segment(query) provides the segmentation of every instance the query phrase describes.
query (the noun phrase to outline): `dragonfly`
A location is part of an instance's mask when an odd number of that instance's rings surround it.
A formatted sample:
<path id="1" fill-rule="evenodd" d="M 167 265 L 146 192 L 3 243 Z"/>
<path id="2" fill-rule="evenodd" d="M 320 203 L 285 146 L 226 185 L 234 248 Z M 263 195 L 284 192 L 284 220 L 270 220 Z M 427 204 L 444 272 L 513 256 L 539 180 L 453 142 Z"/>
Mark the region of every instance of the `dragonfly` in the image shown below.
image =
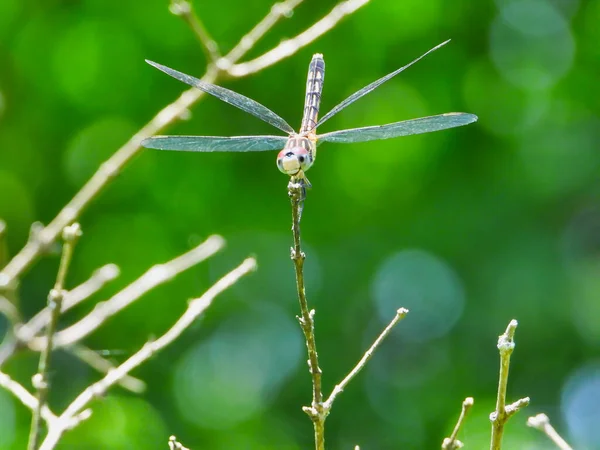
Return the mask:
<path id="1" fill-rule="evenodd" d="M 380 125 L 355 128 L 317 134 L 317 129 L 336 114 L 431 53 L 449 42 L 449 40 L 436 46 L 406 65 L 362 88 L 348 97 L 319 119 L 319 110 L 325 72 L 325 65 L 323 55 L 318 53 L 313 56 L 309 66 L 303 115 L 300 128 L 297 133 L 285 120 L 265 106 L 245 96 L 228 89 L 207 82 L 154 62 L 146 60 L 149 64 L 176 79 L 201 90 L 260 119 L 284 132 L 286 136 L 274 135 L 234 136 L 229 137 L 217 136 L 153 136 L 142 141 L 142 146 L 153 149 L 198 152 L 251 152 L 280 150 L 277 156 L 276 163 L 279 170 L 304 186 L 310 187 L 310 183 L 305 175 L 316 159 L 317 147 L 321 142 L 346 143 L 354 143 L 386 139 L 432 132 L 466 125 L 476 121 L 478 116 L 467 113 L 454 112 Z"/>

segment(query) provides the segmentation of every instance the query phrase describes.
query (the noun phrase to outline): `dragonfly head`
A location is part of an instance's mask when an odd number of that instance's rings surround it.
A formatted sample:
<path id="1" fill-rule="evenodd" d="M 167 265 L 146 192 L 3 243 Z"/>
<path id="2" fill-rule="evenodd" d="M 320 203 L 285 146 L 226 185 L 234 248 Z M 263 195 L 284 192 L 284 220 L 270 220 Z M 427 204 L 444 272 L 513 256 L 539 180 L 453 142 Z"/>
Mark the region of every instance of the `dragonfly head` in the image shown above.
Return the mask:
<path id="1" fill-rule="evenodd" d="M 277 166 L 281 172 L 290 176 L 293 176 L 297 174 L 301 171 L 305 171 L 309 169 L 313 161 L 313 157 L 310 151 L 303 146 L 289 147 L 287 147 L 280 151 L 277 157 Z"/>

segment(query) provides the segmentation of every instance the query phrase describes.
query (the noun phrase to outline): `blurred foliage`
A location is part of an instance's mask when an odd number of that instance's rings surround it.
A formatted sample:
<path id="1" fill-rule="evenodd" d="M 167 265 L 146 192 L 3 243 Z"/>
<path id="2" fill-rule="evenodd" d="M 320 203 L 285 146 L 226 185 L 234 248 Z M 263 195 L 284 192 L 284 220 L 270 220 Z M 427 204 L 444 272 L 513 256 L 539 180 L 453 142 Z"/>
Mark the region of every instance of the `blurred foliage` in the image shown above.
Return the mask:
<path id="1" fill-rule="evenodd" d="M 453 425 L 465 396 L 475 396 L 475 405 L 460 438 L 472 448 L 486 448 L 497 380 L 496 338 L 513 317 L 520 321 L 509 386 L 510 399 L 530 395 L 532 405 L 510 422 L 505 448 L 553 448 L 540 434 L 525 427 L 526 416 L 545 411 L 569 441 L 581 449 L 600 449 L 600 367 L 594 361 L 600 353 L 600 229 L 599 138 L 600 0 L 487 0 L 479 2 L 430 0 L 374 0 L 314 44 L 263 72 L 225 85 L 259 101 L 294 123 L 300 123 L 307 65 L 313 52 L 324 52 L 327 68 L 322 107 L 325 111 L 362 86 L 404 64 L 448 37 L 452 42 L 329 121 L 324 130 L 379 124 L 452 110 L 479 114 L 479 122 L 464 128 L 427 135 L 347 146 L 323 145 L 309 177 L 312 183 L 303 218 L 309 302 L 317 311 L 317 337 L 327 391 L 341 379 L 400 305 L 413 310 L 335 405 L 327 424 L 330 448 L 413 449 L 437 448 Z M 102 301 L 155 263 L 170 259 L 215 232 L 225 236 L 229 247 L 218 257 L 152 292 L 86 340 L 93 349 L 110 351 L 117 362 L 173 323 L 191 299 L 250 252 L 257 255 L 260 270 L 222 297 L 186 336 L 135 374 L 148 381 L 148 392 L 139 398 L 116 389 L 95 405 L 93 418 L 67 435 L 60 449 L 162 449 L 171 433 L 192 449 L 296 449 L 312 447 L 312 426 L 299 407 L 311 399 L 300 328 L 293 322 L 297 309 L 289 251 L 291 218 L 285 179 L 275 168 L 275 154 L 194 154 L 144 151 L 80 218 L 84 230 L 67 283 L 72 287 L 109 261 L 122 267 L 122 276 L 94 298 Z M 32 221 L 49 222 L 105 158 L 186 87 L 144 64 L 145 57 L 192 74 L 202 74 L 207 61 L 184 22 L 168 13 L 167 1 L 109 2 L 102 0 L 34 2 L 0 1 L 0 217 L 8 223 L 8 248 L 14 255 L 24 243 Z M 215 99 L 206 97 L 193 111 L 192 118 L 169 129 L 172 134 L 239 135 L 273 133 L 268 125 Z M 226 51 L 270 9 L 270 0 L 195 2 L 208 29 Z M 98 375 L 65 353 L 54 359 L 52 404 L 58 411 Z M 56 253 L 38 263 L 22 280 L 20 304 L 28 317 L 42 307 L 59 265 Z M 0 390 L 0 449 L 23 449 L 29 425 L 29 412 Z M 336 2 L 307 0 L 290 18 L 277 26 L 250 54 L 255 57 L 324 15 Z M 5 369 L 29 387 L 36 360 L 33 355 L 12 360 Z M 88 303 L 64 318 L 65 324 L 91 308 Z"/>

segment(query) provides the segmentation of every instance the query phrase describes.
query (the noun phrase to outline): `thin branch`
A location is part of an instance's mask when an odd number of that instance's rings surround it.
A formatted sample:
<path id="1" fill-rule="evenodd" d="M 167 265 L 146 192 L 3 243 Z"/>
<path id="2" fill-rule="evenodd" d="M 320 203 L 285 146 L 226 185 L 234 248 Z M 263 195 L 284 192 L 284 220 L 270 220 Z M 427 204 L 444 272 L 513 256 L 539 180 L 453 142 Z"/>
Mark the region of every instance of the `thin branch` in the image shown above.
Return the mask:
<path id="1" fill-rule="evenodd" d="M 94 271 L 89 279 L 64 294 L 62 305 L 61 313 L 65 312 L 87 299 L 104 287 L 107 283 L 117 278 L 120 272 L 118 266 L 114 264 L 108 264 Z M 51 312 L 47 306 L 39 312 L 25 324 L 19 327 L 16 331 L 17 339 L 22 342 L 27 343 L 34 339 L 39 332 L 43 330 L 50 320 Z"/>
<path id="2" fill-rule="evenodd" d="M 490 414 L 490 420 L 492 423 L 491 450 L 500 450 L 505 425 L 509 418 L 521 409 L 529 404 L 529 398 L 527 397 L 519 400 L 510 405 L 506 406 L 506 396 L 508 379 L 510 362 L 510 358 L 515 346 L 514 340 L 514 336 L 518 323 L 516 320 L 512 320 L 509 324 L 504 334 L 499 337 L 497 346 L 500 354 L 500 368 L 498 389 L 497 396 L 496 410 Z"/>
<path id="3" fill-rule="evenodd" d="M 306 256 L 301 248 L 300 229 L 300 217 L 305 189 L 304 185 L 292 179 L 288 185 L 289 194 L 292 206 L 292 226 L 294 245 L 291 249 L 291 258 L 294 264 L 298 297 L 301 311 L 301 315 L 298 319 L 305 337 L 309 359 L 308 360 L 309 369 L 312 379 L 313 393 L 311 406 L 302 408 L 312 420 L 314 429 L 316 450 L 324 450 L 324 424 L 327 414 L 324 407 L 321 377 L 322 372 L 319 366 L 314 329 L 314 310 L 309 310 L 305 292 L 303 267 Z"/>
<path id="4" fill-rule="evenodd" d="M 111 387 L 126 375 L 146 361 L 155 354 L 170 344 L 182 334 L 211 304 L 215 297 L 234 284 L 243 276 L 256 269 L 256 261 L 252 258 L 247 258 L 236 268 L 219 280 L 200 297 L 190 301 L 187 309 L 174 325 L 164 334 L 156 340 L 147 342 L 140 350 L 119 366 L 110 372 L 102 379 L 86 388 L 66 409 L 53 424 L 39 450 L 49 450 L 54 448 L 63 434 L 67 429 L 73 418 L 77 416 L 94 398 L 103 396 L 107 391 Z"/>
<path id="5" fill-rule="evenodd" d="M 193 267 L 213 255 L 224 247 L 225 243 L 222 237 L 214 235 L 195 248 L 166 263 L 156 265 L 147 270 L 143 275 L 108 300 L 98 304 L 94 310 L 74 324 L 56 334 L 55 341 L 55 347 L 68 346 L 80 341 L 101 326 L 104 322 L 159 285 L 171 280 L 180 273 Z"/>
<path id="6" fill-rule="evenodd" d="M 177 438 L 174 436 L 170 436 L 169 439 L 168 444 L 169 446 L 169 450 L 190 450 L 177 441 Z"/>
<path id="7" fill-rule="evenodd" d="M 106 374 L 115 368 L 115 365 L 108 360 L 104 358 L 95 351 L 79 344 L 78 343 L 65 349 L 91 367 L 99 372 Z M 138 378 L 128 375 L 127 375 L 121 379 L 118 384 L 125 389 L 139 394 L 144 392 L 146 388 L 146 383 Z"/>
<path id="8" fill-rule="evenodd" d="M 461 413 L 453 431 L 449 438 L 445 438 L 442 444 L 442 450 L 455 450 L 459 449 L 463 447 L 463 443 L 457 439 L 458 434 L 466 418 L 467 413 L 473 405 L 474 401 L 473 397 L 468 397 L 463 401 L 462 406 Z"/>
<path id="9" fill-rule="evenodd" d="M 0 273 L 0 290 L 16 288 L 16 281 L 33 263 L 57 238 L 64 227 L 76 220 L 89 205 L 100 193 L 124 168 L 130 161 L 142 151 L 141 142 L 145 139 L 160 132 L 177 121 L 203 96 L 204 92 L 194 88 L 190 88 L 182 93 L 176 100 L 158 112 L 155 116 L 108 159 L 49 224 L 33 236 L 21 250 L 7 265 Z M 264 19 L 239 41 L 238 45 L 227 55 L 218 61 L 226 66 L 230 66 L 238 61 L 277 21 L 286 16 L 282 13 L 290 10 L 301 1 L 297 0 L 287 0 L 274 6 Z M 217 81 L 219 73 L 214 67 L 210 67 L 202 78 L 202 82 L 213 83 Z"/>
<path id="10" fill-rule="evenodd" d="M 303 32 L 296 36 L 290 39 L 282 41 L 279 45 L 262 55 L 248 62 L 236 64 L 228 68 L 225 68 L 230 75 L 236 77 L 242 77 L 259 71 L 274 64 L 279 61 L 292 55 L 316 39 L 330 30 L 340 21 L 346 16 L 352 13 L 369 2 L 371 0 L 346 0 L 336 5 L 327 15 Z"/>
<path id="11" fill-rule="evenodd" d="M 52 341 L 57 327 L 61 309 L 65 283 L 73 255 L 73 249 L 77 241 L 81 235 L 81 228 L 77 222 L 63 229 L 63 240 L 65 241 L 54 287 L 48 296 L 48 307 L 52 313 L 46 329 L 46 346 L 42 351 L 40 355 L 40 361 L 37 372 L 33 377 L 33 385 L 37 391 L 37 405 L 33 412 L 33 416 L 31 420 L 31 428 L 29 432 L 29 442 L 26 447 L 30 450 L 37 450 L 42 431 L 42 409 L 46 403 L 50 386 L 50 381 L 48 378 L 48 374 L 50 367 L 50 358 L 52 354 Z"/>
<path id="12" fill-rule="evenodd" d="M 556 431 L 551 424 L 549 419 L 547 415 L 543 414 L 539 414 L 528 418 L 527 423 L 528 426 L 539 430 L 543 432 L 548 438 L 552 440 L 557 447 L 561 450 L 572 450 L 572 448 Z"/>
<path id="13" fill-rule="evenodd" d="M 325 413 L 328 414 L 336 398 L 346 387 L 359 372 L 363 369 L 374 353 L 375 351 L 382 342 L 389 334 L 398 322 L 404 318 L 409 312 L 407 308 L 401 308 L 397 310 L 396 314 L 390 323 L 385 328 L 371 346 L 364 354 L 360 360 L 356 365 L 340 383 L 336 385 L 332 392 L 324 404 Z"/>
<path id="14" fill-rule="evenodd" d="M 190 28 L 199 42 L 203 51 L 205 54 L 209 63 L 214 63 L 221 57 L 216 41 L 211 37 L 206 28 L 195 12 L 190 2 L 186 0 L 172 0 L 169 9 L 173 14 L 181 18 Z"/>
<path id="15" fill-rule="evenodd" d="M 0 385 L 15 396 L 24 405 L 32 411 L 38 409 L 39 403 L 35 396 L 20 384 L 12 379 L 10 376 L 0 371 Z M 57 416 L 45 405 L 41 409 L 41 416 L 47 423 L 49 425 L 57 420 Z"/>

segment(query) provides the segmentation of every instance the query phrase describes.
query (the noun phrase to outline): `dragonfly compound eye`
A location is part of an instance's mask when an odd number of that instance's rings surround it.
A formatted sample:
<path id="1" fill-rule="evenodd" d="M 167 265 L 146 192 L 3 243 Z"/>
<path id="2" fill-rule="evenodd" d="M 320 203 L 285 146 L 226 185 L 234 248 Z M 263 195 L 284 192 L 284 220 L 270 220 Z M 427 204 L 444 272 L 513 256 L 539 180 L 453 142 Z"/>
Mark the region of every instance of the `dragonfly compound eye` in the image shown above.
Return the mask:
<path id="1" fill-rule="evenodd" d="M 297 148 L 285 149 L 279 152 L 277 159 L 277 165 L 280 171 L 291 176 L 295 175 L 302 170 L 306 170 L 310 167 L 311 163 L 310 155 L 306 149 L 298 146 Z"/>

